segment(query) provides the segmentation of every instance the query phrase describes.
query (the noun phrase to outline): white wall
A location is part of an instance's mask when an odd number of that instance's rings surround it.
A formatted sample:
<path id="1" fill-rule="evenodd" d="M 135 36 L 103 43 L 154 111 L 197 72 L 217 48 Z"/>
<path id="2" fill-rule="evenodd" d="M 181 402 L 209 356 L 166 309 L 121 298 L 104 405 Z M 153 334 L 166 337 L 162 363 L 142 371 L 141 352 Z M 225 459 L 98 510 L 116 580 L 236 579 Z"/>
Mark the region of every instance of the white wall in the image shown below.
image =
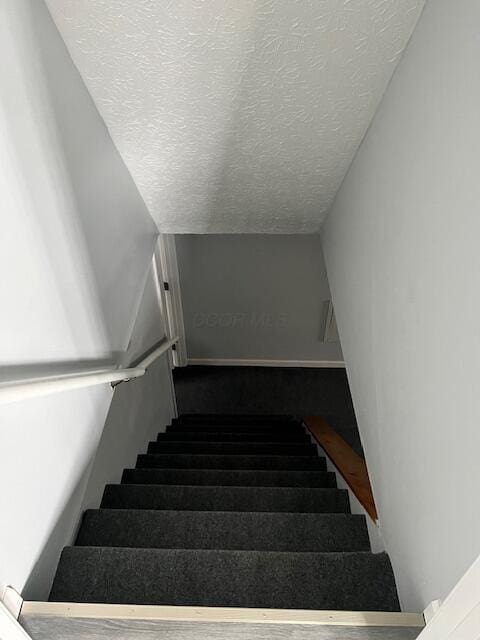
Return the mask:
<path id="1" fill-rule="evenodd" d="M 0 449 L 2 453 L 0 505 L 2 528 L 0 535 L 0 584 L 12 584 L 28 599 L 47 599 L 61 549 L 73 541 L 82 514 L 85 509 L 98 507 L 106 483 L 120 481 L 123 468 L 134 465 L 138 453 L 144 452 L 149 441 L 170 422 L 175 413 L 171 373 L 168 357 L 164 356 L 153 365 L 144 377 L 116 387 L 114 392 L 106 385 L 0 406 Z M 131 362 L 149 347 L 163 338 L 165 333 L 151 270 L 150 270 L 132 336 L 130 351 L 124 354 L 125 362 Z"/>
<path id="2" fill-rule="evenodd" d="M 2 380 L 115 362 L 124 359 L 128 345 L 135 355 L 155 333 L 154 305 L 149 270 L 157 232 L 147 210 L 65 48 L 42 0 L 0 1 L 0 55 L 5 62 L 0 71 L 0 191 L 1 213 L 0 256 L 0 359 Z M 77 522 L 87 482 L 112 397 L 108 384 L 0 406 L 0 588 L 9 583 L 29 597 L 45 598 L 61 546 L 69 542 Z M 154 378 L 116 392 L 110 413 L 121 430 L 119 464 L 127 447 L 139 444 L 133 423 L 141 407 L 148 407 L 139 430 L 146 437 L 146 422 L 169 415 L 171 400 L 168 372 L 160 362 Z M 157 379 L 157 397 L 145 404 L 145 391 Z M 146 282 L 146 295 L 133 338 L 132 331 Z M 127 403 L 130 411 L 117 409 Z"/>
<path id="3" fill-rule="evenodd" d="M 176 237 L 188 355 L 189 359 L 251 359 L 311 361 L 325 360 L 342 361 L 340 343 L 323 343 L 326 302 L 331 299 L 318 235 L 243 235 L 180 235 Z"/>
<path id="4" fill-rule="evenodd" d="M 9 310 L 0 316 L 0 351 L 2 364 L 8 365 L 107 357 L 126 348 L 155 242 L 156 228 L 91 99 L 67 52 L 42 0 L 18 0 L 0 3 L 0 51 L 2 59 L 9 61 L 0 70 L 0 188 L 2 207 L 2 232 L 0 236 L 0 294 L 3 306 Z"/>
<path id="5" fill-rule="evenodd" d="M 323 238 L 326 261 L 353 398 L 380 515 L 385 543 L 392 558 L 404 608 L 420 611 L 432 599 L 443 598 L 480 552 L 479 468 L 480 424 L 479 382 L 480 378 L 480 311 L 479 290 L 480 182 L 478 175 L 480 140 L 480 74 L 477 66 L 480 59 L 480 3 L 476 0 L 436 0 L 429 2 L 327 220 Z"/>

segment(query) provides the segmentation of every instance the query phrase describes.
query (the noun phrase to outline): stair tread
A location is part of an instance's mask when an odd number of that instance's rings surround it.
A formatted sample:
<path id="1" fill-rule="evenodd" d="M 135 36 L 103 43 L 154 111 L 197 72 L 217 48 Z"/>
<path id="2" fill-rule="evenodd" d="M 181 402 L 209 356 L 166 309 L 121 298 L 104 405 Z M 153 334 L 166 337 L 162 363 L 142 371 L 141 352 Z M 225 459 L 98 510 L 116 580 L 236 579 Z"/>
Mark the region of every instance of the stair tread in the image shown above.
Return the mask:
<path id="1" fill-rule="evenodd" d="M 204 453 L 208 454 L 215 453 L 228 455 L 232 454 L 263 455 L 267 454 L 282 455 L 311 456 L 317 456 L 317 448 L 315 444 L 301 443 L 249 442 L 226 442 L 204 441 L 151 441 L 148 446 L 148 453 Z"/>
<path id="2" fill-rule="evenodd" d="M 77 547 L 64 548 L 49 599 L 58 602 L 93 602 L 127 604 L 163 604 L 187 606 L 210 606 L 382 611 L 399 611 L 399 605 L 392 571 L 387 555 L 364 552 L 349 552 L 335 553 L 161 549 L 138 549 L 114 547 Z"/>
<path id="3" fill-rule="evenodd" d="M 248 431 L 204 431 L 200 430 L 194 431 L 178 431 L 160 432 L 157 436 L 157 441 L 182 441 L 209 440 L 219 442 L 241 441 L 262 442 L 310 443 L 311 441 L 307 434 L 301 431 L 297 433 L 284 433 L 277 431 L 266 431 L 262 430 L 256 431 L 252 430 Z"/>
<path id="4" fill-rule="evenodd" d="M 392 569 L 387 554 L 371 554 L 366 517 L 351 514 L 348 491 L 336 487 L 336 475 L 330 473 L 299 419 L 286 415 L 189 414 L 178 417 L 137 458 L 136 469 L 124 469 L 121 484 L 106 485 L 100 508 L 88 510 L 84 515 L 75 546 L 63 549 L 50 595 L 52 601 L 228 607 L 246 607 L 382 611 L 400 610 Z"/>
<path id="5" fill-rule="evenodd" d="M 83 546 L 107 546 L 145 548 L 181 548 L 294 551 L 370 551 L 368 534 L 364 516 L 347 514 L 285 513 L 221 511 L 167 511 L 120 509 L 88 510 L 85 514 L 75 544 Z"/>
<path id="6" fill-rule="evenodd" d="M 235 424 L 242 423 L 264 423 L 262 424 L 278 423 L 299 424 L 299 419 L 294 416 L 286 414 L 182 414 L 172 420 L 173 424 L 189 422 L 219 422 Z"/>
<path id="7" fill-rule="evenodd" d="M 291 423 L 274 423 L 266 424 L 244 423 L 201 423 L 189 422 L 187 423 L 175 423 L 167 427 L 166 432 L 188 431 L 193 429 L 200 432 L 205 431 L 225 431 L 229 432 L 244 431 L 250 431 L 254 432 L 261 431 L 271 431 L 275 433 L 306 433 L 301 424 Z"/>
<path id="8" fill-rule="evenodd" d="M 156 485 L 108 484 L 105 489 L 101 504 L 102 508 L 158 509 L 175 510 L 266 511 L 289 512 L 320 512 L 349 513 L 348 491 L 330 488 L 278 487 L 196 486 L 186 485 Z"/>
<path id="9" fill-rule="evenodd" d="M 258 470 L 279 469 L 314 470 L 326 470 L 326 463 L 325 458 L 316 456 L 258 455 L 249 455 L 187 454 L 172 454 L 140 454 L 137 459 L 137 467 L 165 467 L 188 468 L 231 469 L 254 469 Z"/>
<path id="10" fill-rule="evenodd" d="M 306 487 L 311 486 L 336 488 L 336 477 L 333 472 L 319 471 L 275 470 L 241 470 L 219 469 L 181 469 L 141 468 L 139 469 L 125 469 L 122 478 L 122 483 L 144 484 L 176 484 L 199 485 L 248 486 L 301 486 Z"/>

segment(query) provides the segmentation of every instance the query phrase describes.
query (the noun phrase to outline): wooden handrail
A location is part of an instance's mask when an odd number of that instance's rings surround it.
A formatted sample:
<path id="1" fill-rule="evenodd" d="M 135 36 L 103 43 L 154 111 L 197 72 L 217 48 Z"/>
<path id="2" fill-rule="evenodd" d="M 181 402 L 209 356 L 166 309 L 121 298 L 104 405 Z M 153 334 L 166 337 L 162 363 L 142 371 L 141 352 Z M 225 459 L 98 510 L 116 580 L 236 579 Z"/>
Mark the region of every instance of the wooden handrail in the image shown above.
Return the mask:
<path id="1" fill-rule="evenodd" d="M 307 428 L 331 460 L 369 516 L 376 522 L 378 517 L 366 463 L 350 446 L 321 416 L 307 416 L 303 420 Z"/>

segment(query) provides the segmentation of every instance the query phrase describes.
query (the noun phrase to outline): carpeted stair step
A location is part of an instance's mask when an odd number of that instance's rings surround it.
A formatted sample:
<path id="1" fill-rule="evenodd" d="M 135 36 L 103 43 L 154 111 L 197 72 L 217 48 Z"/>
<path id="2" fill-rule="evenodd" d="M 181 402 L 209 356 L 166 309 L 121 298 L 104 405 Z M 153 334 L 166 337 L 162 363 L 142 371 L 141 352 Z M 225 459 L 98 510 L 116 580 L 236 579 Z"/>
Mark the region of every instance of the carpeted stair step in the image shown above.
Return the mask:
<path id="1" fill-rule="evenodd" d="M 106 546 L 141 548 L 228 549 L 232 550 L 332 552 L 337 551 L 370 551 L 370 545 L 364 516 L 335 514 L 195 511 L 116 510 L 112 509 L 89 510 L 85 513 L 76 543 L 81 546 Z"/>
<path id="2" fill-rule="evenodd" d="M 157 437 L 157 441 L 203 441 L 228 442 L 264 442 L 311 443 L 311 440 L 307 434 L 301 430 L 294 433 L 285 433 L 271 430 L 269 431 L 262 430 L 256 431 L 214 431 L 207 431 L 198 430 L 194 431 L 172 431 L 159 433 Z"/>
<path id="3" fill-rule="evenodd" d="M 138 604 L 163 604 L 185 606 L 289 608 L 327 610 L 389 611 L 400 610 L 392 571 L 387 555 L 361 552 L 345 553 L 324 553 L 161 549 L 136 549 L 76 546 L 64 548 L 50 595 L 50 601 Z"/>
<path id="4" fill-rule="evenodd" d="M 254 455 L 238 455 L 172 454 L 140 454 L 137 458 L 137 468 L 179 468 L 192 469 L 197 468 L 220 469 L 283 470 L 291 469 L 296 470 L 315 470 L 326 471 L 326 461 L 324 457 L 310 456 Z"/>
<path id="5" fill-rule="evenodd" d="M 350 513 L 349 503 L 348 492 L 344 490 L 320 488 L 260 487 L 165 485 L 147 485 L 120 484 L 106 486 L 101 504 L 101 508 L 126 509 L 196 510 L 291 512 L 338 513 Z"/>
<path id="6" fill-rule="evenodd" d="M 335 473 L 322 471 L 306 471 L 284 470 L 272 471 L 213 469 L 159 469 L 125 469 L 122 478 L 122 483 L 131 484 L 165 484 L 188 485 L 239 486 L 259 486 L 336 488 L 336 482 Z"/>
<path id="7" fill-rule="evenodd" d="M 204 606 L 393 611 L 399 609 L 394 579 L 388 556 L 371 554 L 365 517 L 350 514 L 348 491 L 337 489 L 335 474 L 327 472 L 325 457 L 319 456 L 300 420 L 292 416 L 194 414 L 180 416 L 148 446 L 148 453 L 138 455 L 136 468 L 123 470 L 122 484 L 106 485 L 100 509 L 85 512 L 75 546 L 63 550 L 50 596 L 55 601 Z"/>
<path id="8" fill-rule="evenodd" d="M 241 431 L 248 431 L 257 432 L 270 431 L 273 433 L 305 433 L 304 429 L 301 425 L 296 423 L 258 424 L 253 423 L 241 424 L 203 423 L 174 423 L 171 425 L 167 425 L 166 432 L 189 431 L 226 431 L 230 432 Z"/>
<path id="9" fill-rule="evenodd" d="M 180 424 L 195 423 L 200 424 L 205 423 L 210 424 L 239 425 L 243 424 L 266 425 L 277 425 L 281 424 L 290 425 L 295 425 L 299 424 L 300 420 L 290 415 L 258 414 L 184 414 L 172 419 L 172 424 Z"/>
<path id="10" fill-rule="evenodd" d="M 197 454 L 240 455 L 240 454 L 251 455 L 278 455 L 301 456 L 317 456 L 317 448 L 315 444 L 301 443 L 235 442 L 223 442 L 201 441 L 186 442 L 166 441 L 154 441 L 149 443 L 148 448 L 148 454 L 166 454 L 170 453 Z"/>

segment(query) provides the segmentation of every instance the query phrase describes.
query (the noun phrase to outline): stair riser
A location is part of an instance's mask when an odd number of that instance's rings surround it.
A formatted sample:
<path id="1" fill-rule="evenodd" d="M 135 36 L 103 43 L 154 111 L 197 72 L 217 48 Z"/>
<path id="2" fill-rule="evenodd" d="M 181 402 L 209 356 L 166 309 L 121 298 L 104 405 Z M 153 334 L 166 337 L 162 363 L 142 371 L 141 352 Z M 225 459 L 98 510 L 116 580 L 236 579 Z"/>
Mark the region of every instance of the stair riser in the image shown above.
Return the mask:
<path id="1" fill-rule="evenodd" d="M 393 574 L 387 555 L 371 553 L 365 517 L 350 514 L 348 492 L 336 488 L 335 474 L 326 472 L 326 458 L 320 457 L 301 424 L 287 416 L 229 416 L 189 415 L 177 420 L 148 447 L 149 453 L 138 456 L 136 469 L 125 469 L 121 484 L 106 486 L 100 509 L 87 511 L 82 521 L 75 547 L 64 548 L 50 596 L 51 601 L 175 606 L 378 611 L 397 611 L 399 607 Z"/>
<path id="2" fill-rule="evenodd" d="M 336 477 L 334 473 L 321 472 L 289 471 L 241 471 L 219 470 L 171 469 L 127 469 L 123 471 L 122 483 L 131 484 L 162 484 L 231 486 L 315 487 L 322 488 L 336 488 Z"/>
<path id="3" fill-rule="evenodd" d="M 203 440 L 221 442 L 264 442 L 309 443 L 312 441 L 307 434 L 300 432 L 297 434 L 284 434 L 272 431 L 248 431 L 244 432 L 210 431 L 205 432 L 201 431 L 171 431 L 164 433 L 159 433 L 157 437 L 157 441 L 201 441 Z"/>
<path id="4" fill-rule="evenodd" d="M 263 487 L 200 487 L 165 485 L 107 485 L 101 504 L 101 508 L 128 509 L 191 510 L 212 511 L 294 512 L 317 513 L 349 513 L 348 493 L 342 490 L 328 489 L 279 488 Z"/>
<path id="5" fill-rule="evenodd" d="M 275 433 L 291 433 L 296 434 L 305 432 L 303 428 L 298 424 L 227 424 L 215 423 L 211 424 L 205 423 L 193 423 L 177 424 L 170 425 L 166 429 L 167 432 L 185 431 L 197 431 L 202 432 L 211 431 L 242 432 L 250 431 L 254 432 L 271 431 Z"/>
<path id="6" fill-rule="evenodd" d="M 172 418 L 172 424 L 186 424 L 191 423 L 210 424 L 250 424 L 259 425 L 257 424 L 276 425 L 281 424 L 291 426 L 299 424 L 298 419 L 288 415 L 274 415 L 266 414 L 262 415 L 242 414 L 184 414 L 176 418 Z"/>
<path id="7" fill-rule="evenodd" d="M 199 454 L 238 455 L 240 454 L 251 455 L 272 455 L 317 456 L 317 447 L 313 444 L 279 443 L 251 443 L 245 442 L 241 443 L 223 442 L 172 442 L 164 441 L 158 442 L 150 442 L 148 448 L 148 453 L 153 454 L 173 453 L 186 454 L 190 453 Z"/>
<path id="8" fill-rule="evenodd" d="M 326 471 L 326 462 L 324 458 L 309 456 L 298 457 L 289 456 L 219 455 L 186 455 L 174 454 L 154 455 L 142 454 L 137 457 L 137 468 L 172 468 L 195 469 L 201 468 L 210 469 L 239 469 L 262 470 L 313 470 Z"/>
<path id="9" fill-rule="evenodd" d="M 381 611 L 399 610 L 392 570 L 386 556 L 366 553 L 327 554 L 229 551 L 170 550 L 75 547 L 64 550 L 50 596 L 51 601 L 152 604 L 191 606 L 247 607 Z"/>
<path id="10" fill-rule="evenodd" d="M 86 512 L 76 543 L 82 546 L 106 546 L 141 548 L 227 549 L 234 550 L 332 552 L 337 551 L 366 551 L 370 549 L 365 520 L 362 516 L 345 515 L 292 514 L 262 513 L 163 511 L 138 511 L 101 509 Z"/>

